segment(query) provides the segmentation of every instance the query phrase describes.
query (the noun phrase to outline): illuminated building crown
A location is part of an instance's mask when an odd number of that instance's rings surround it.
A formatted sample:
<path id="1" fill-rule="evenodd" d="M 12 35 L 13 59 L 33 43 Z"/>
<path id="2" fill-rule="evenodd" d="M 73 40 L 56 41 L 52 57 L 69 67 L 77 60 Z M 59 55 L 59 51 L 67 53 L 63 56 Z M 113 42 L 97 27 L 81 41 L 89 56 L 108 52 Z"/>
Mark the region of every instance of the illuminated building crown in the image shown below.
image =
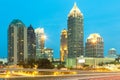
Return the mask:
<path id="1" fill-rule="evenodd" d="M 68 17 L 75 17 L 82 16 L 83 15 L 77 6 L 75 2 L 74 5 L 69 14 L 68 13 Z"/>

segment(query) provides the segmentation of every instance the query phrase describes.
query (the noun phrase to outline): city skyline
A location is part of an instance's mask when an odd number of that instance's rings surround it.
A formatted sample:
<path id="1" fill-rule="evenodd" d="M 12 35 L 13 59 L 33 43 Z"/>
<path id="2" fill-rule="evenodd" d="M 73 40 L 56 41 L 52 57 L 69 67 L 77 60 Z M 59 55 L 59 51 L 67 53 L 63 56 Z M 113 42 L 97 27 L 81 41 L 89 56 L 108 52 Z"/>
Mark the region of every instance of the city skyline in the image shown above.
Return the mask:
<path id="1" fill-rule="evenodd" d="M 1 9 L 0 7 L 1 12 L 0 14 L 1 20 L 0 18 L 1 31 L 2 35 L 1 33 L 0 35 L 2 38 L 0 41 L 1 52 L 0 57 L 7 57 L 7 33 L 8 27 L 10 23 L 13 19 L 20 19 L 25 25 L 27 28 L 31 23 L 35 29 L 39 27 L 44 28 L 46 34 L 48 38 L 45 43 L 47 48 L 48 46 L 54 50 L 54 57 L 59 57 L 60 53 L 59 48 L 60 50 L 60 37 L 61 29 L 62 31 L 65 27 L 67 30 L 67 19 L 69 12 L 73 6 L 75 1 L 77 4 L 84 16 L 84 40 L 84 44 L 85 44 L 87 37 L 92 33 L 98 33 L 103 37 L 104 41 L 104 46 L 105 44 L 104 51 L 105 55 L 107 55 L 108 50 L 113 47 L 116 48 L 116 49 L 119 54 L 120 50 L 120 47 L 119 49 L 120 41 L 119 43 L 120 38 L 118 32 L 119 34 L 120 24 L 119 22 L 120 18 L 119 14 L 120 12 L 118 11 L 120 8 L 119 3 L 120 1 L 116 0 L 117 1 L 111 1 L 97 0 L 99 1 L 91 0 L 93 1 L 85 0 L 80 0 L 62 1 L 54 1 L 56 0 L 51 1 L 47 0 L 43 1 L 36 0 L 36 2 L 31 0 L 27 1 L 22 0 L 20 1 L 11 0 L 11 1 L 6 0 L 2 0 L 0 1 Z M 66 4 L 67 2 L 67 6 Z"/>

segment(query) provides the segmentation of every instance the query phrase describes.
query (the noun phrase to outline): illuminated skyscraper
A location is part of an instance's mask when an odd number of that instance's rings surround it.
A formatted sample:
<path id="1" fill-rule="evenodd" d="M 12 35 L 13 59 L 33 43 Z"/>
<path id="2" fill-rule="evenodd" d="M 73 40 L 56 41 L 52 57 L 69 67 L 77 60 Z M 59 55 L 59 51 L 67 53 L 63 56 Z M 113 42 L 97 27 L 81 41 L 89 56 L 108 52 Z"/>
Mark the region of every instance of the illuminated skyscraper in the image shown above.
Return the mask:
<path id="1" fill-rule="evenodd" d="M 32 25 L 30 25 L 27 30 L 27 41 L 28 45 L 27 43 L 28 47 L 28 60 L 35 59 L 36 55 L 36 44 L 35 33 L 33 28 Z"/>
<path id="2" fill-rule="evenodd" d="M 66 59 L 68 54 L 67 43 L 67 30 L 63 29 L 65 30 L 62 30 L 61 34 L 60 45 L 60 60 L 63 62 L 65 62 Z"/>
<path id="3" fill-rule="evenodd" d="M 90 34 L 90 35 L 87 39 L 85 50 L 85 56 L 88 57 L 93 57 L 97 58 L 104 57 L 104 53 L 103 55 L 104 51 L 104 44 L 103 39 L 99 34 L 95 33 L 94 34 Z"/>
<path id="4" fill-rule="evenodd" d="M 44 54 L 44 50 L 45 40 L 46 37 L 45 36 L 44 29 L 42 28 L 37 28 L 36 30 L 35 28 L 36 41 L 36 54 L 37 58 L 41 58 L 42 54 Z"/>
<path id="5" fill-rule="evenodd" d="M 11 64 L 15 64 L 26 61 L 27 59 L 27 29 L 22 21 L 21 21 L 17 19 L 16 19 L 12 21 L 9 26 L 8 31 L 8 63 Z"/>
<path id="6" fill-rule="evenodd" d="M 84 34 L 83 29 L 83 15 L 77 6 L 76 3 L 75 3 L 68 16 L 68 35 L 67 33 L 68 37 L 68 58 L 76 58 L 80 56 L 83 56 L 84 52 L 84 43 L 83 38 L 84 40 L 84 36 L 83 32 Z"/>

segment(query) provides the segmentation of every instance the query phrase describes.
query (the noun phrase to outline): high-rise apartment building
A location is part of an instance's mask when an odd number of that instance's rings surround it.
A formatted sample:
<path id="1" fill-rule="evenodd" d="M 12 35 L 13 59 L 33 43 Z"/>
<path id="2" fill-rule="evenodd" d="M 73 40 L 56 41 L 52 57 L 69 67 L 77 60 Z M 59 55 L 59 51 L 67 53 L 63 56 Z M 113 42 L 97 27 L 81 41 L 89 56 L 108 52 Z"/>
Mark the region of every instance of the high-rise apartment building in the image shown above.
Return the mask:
<path id="1" fill-rule="evenodd" d="M 76 2 L 68 15 L 68 25 L 67 23 L 68 27 L 68 35 L 67 33 L 68 37 L 68 58 L 76 58 L 80 56 L 83 56 L 84 52 L 84 40 L 83 42 L 84 37 L 83 22 L 83 15 L 77 6 L 76 4 Z"/>
<path id="2" fill-rule="evenodd" d="M 14 19 L 10 24 L 8 30 L 8 63 L 11 64 L 17 64 L 21 62 L 25 62 L 27 59 L 27 29 L 22 21 L 18 20 L 19 19 Z"/>
<path id="3" fill-rule="evenodd" d="M 85 48 L 85 56 L 87 57 L 91 57 L 100 58 L 104 57 L 104 44 L 103 39 L 99 34 L 95 33 L 94 34 L 90 34 L 88 38 L 87 39 L 86 45 Z"/>
<path id="4" fill-rule="evenodd" d="M 33 28 L 31 24 L 27 29 L 27 38 L 28 52 L 28 60 L 35 59 L 36 57 L 36 42 L 35 33 Z"/>
<path id="5" fill-rule="evenodd" d="M 60 58 L 61 62 L 65 62 L 66 59 L 68 55 L 67 42 L 67 30 L 63 29 L 65 30 L 62 30 L 61 34 L 60 43 Z"/>

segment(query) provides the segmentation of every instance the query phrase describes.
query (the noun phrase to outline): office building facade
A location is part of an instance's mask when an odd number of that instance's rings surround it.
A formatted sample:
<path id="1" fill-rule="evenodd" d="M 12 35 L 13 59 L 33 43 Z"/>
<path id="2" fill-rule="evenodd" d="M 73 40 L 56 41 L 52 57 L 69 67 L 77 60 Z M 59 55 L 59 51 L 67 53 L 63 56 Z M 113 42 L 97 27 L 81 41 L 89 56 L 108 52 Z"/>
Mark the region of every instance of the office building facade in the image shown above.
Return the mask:
<path id="1" fill-rule="evenodd" d="M 14 19 L 10 24 L 8 30 L 8 63 L 11 64 L 17 64 L 21 62 L 25 62 L 27 59 L 27 29 L 22 21 L 18 20 L 19 19 Z"/>
<path id="2" fill-rule="evenodd" d="M 43 57 L 41 58 L 48 59 L 51 63 L 53 60 L 53 51 L 54 53 L 53 49 L 47 48 L 44 49 L 44 54 L 42 55 Z"/>
<path id="3" fill-rule="evenodd" d="M 68 24 L 68 32 L 67 37 L 68 35 L 68 45 L 67 43 L 68 49 L 68 58 L 76 58 L 82 56 L 83 56 L 84 52 L 84 39 L 83 41 L 84 37 L 83 22 L 83 15 L 77 6 L 76 4 L 76 2 L 68 15 L 68 19 L 67 24 L 68 22 L 67 26 Z"/>
<path id="4" fill-rule="evenodd" d="M 27 38 L 28 52 L 28 60 L 34 59 L 35 61 L 36 55 L 36 39 L 34 30 L 31 24 L 27 29 Z"/>
<path id="5" fill-rule="evenodd" d="M 68 55 L 67 40 L 67 30 L 63 29 L 65 30 L 62 30 L 61 34 L 60 43 L 60 58 L 61 62 L 65 62 L 66 59 Z"/>
<path id="6" fill-rule="evenodd" d="M 92 35 L 91 33 L 87 39 L 85 46 L 85 57 L 90 57 L 99 58 L 103 58 L 104 56 L 104 45 L 103 38 L 97 33 L 93 33 Z"/>
<path id="7" fill-rule="evenodd" d="M 117 50 L 114 48 L 110 48 L 112 49 L 109 49 L 107 57 L 110 58 L 118 58 Z"/>
<path id="8" fill-rule="evenodd" d="M 35 29 L 36 43 L 36 58 L 38 59 L 42 57 L 42 54 L 44 54 L 44 50 L 45 42 L 45 36 L 44 29 L 42 28 L 38 28 L 36 29 Z"/>

